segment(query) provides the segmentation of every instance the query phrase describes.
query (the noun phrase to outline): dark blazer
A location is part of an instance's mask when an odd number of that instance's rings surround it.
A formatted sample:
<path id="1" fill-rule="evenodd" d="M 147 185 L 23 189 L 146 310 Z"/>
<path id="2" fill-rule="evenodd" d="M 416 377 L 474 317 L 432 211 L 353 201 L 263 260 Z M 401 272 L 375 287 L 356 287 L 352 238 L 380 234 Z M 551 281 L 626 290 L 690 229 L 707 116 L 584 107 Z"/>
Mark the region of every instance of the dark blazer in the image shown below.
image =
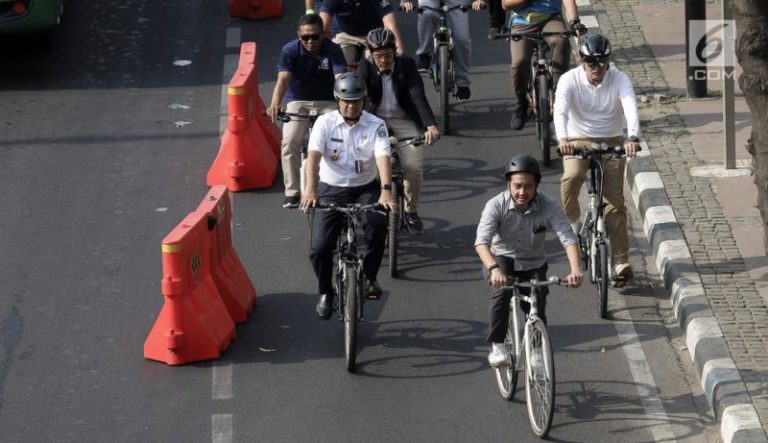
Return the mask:
<path id="1" fill-rule="evenodd" d="M 414 59 L 404 55 L 398 55 L 395 59 L 393 82 L 398 103 L 409 118 L 415 122 L 420 129 L 428 126 L 437 125 L 435 117 L 425 95 L 423 82 L 416 66 Z M 366 81 L 369 100 L 369 110 L 375 110 L 381 102 L 383 93 L 381 78 L 377 68 L 373 62 L 363 59 L 358 66 L 358 72 Z"/>

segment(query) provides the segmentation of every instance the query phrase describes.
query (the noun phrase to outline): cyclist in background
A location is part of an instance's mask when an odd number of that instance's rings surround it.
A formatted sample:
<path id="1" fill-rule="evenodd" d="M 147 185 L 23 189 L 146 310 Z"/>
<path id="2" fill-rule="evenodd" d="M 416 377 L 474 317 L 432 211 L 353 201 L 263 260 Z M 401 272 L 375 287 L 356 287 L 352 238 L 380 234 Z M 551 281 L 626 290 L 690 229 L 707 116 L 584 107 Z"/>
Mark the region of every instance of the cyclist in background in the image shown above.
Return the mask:
<path id="1" fill-rule="evenodd" d="M 586 33 L 586 27 L 582 25 L 579 18 L 576 0 L 502 0 L 502 5 L 505 10 L 511 10 L 510 33 L 523 33 L 540 30 L 547 32 L 563 32 L 569 28 L 580 35 Z M 521 39 L 517 41 L 510 40 L 511 64 L 510 71 L 512 88 L 517 100 L 517 105 L 512 116 L 511 123 L 512 129 L 519 130 L 524 127 L 528 112 L 528 105 L 527 90 L 531 80 L 529 66 L 535 42 L 525 39 Z M 560 75 L 569 68 L 571 50 L 569 40 L 556 36 L 550 36 L 545 38 L 551 49 L 553 84 L 557 85 Z M 569 20 L 567 28 L 562 13 L 563 6 Z"/>
<path id="2" fill-rule="evenodd" d="M 561 76 L 556 92 L 554 120 L 560 151 L 564 156 L 561 184 L 561 196 L 566 215 L 574 225 L 580 218 L 580 210 L 578 198 L 590 161 L 569 156 L 575 147 L 590 149 L 592 143 L 606 143 L 610 146 L 624 145 L 628 159 L 634 157 L 639 147 L 639 121 L 635 93 L 629 77 L 618 69 L 609 67 L 611 48 L 609 40 L 600 34 L 589 34 L 581 39 L 579 49 L 581 64 Z M 628 234 L 626 209 L 623 191 L 626 158 L 617 158 L 603 158 L 603 200 L 607 203 L 604 214 L 611 247 L 614 286 L 621 287 L 634 275 L 628 260 Z M 623 131 L 624 118 L 626 119 L 628 140 L 624 140 Z"/>
<path id="3" fill-rule="evenodd" d="M 423 133 L 425 144 L 432 145 L 440 136 L 434 115 L 425 95 L 424 86 L 413 59 L 404 55 L 395 55 L 395 35 L 388 28 L 376 28 L 368 33 L 367 42 L 372 61 L 362 60 L 358 71 L 367 84 L 369 101 L 368 108 L 375 115 L 384 119 L 389 129 L 397 139 L 416 137 Z M 417 212 L 419 204 L 423 178 L 423 146 L 409 145 L 401 149 L 400 154 L 404 175 L 405 218 L 409 231 L 419 234 L 423 232 L 423 223 Z"/>
<path id="4" fill-rule="evenodd" d="M 459 100 L 468 100 L 471 96 L 469 73 L 471 68 L 471 42 L 468 16 L 459 9 L 451 11 L 448 15 L 448 24 L 451 30 L 454 43 L 454 56 L 455 76 L 457 89 L 456 93 Z M 418 67 L 420 71 L 428 71 L 431 64 L 433 37 L 438 21 L 438 14 L 433 11 L 425 10 L 417 19 L 419 46 L 416 52 L 418 59 Z M 467 4 L 467 0 L 418 0 L 419 6 L 426 6 L 438 9 L 442 3 L 448 6 L 454 6 Z M 404 11 L 409 12 L 414 10 L 412 0 L 402 0 L 400 6 Z M 477 11 L 485 7 L 485 0 L 474 0 L 471 4 L 472 10 Z"/>
<path id="5" fill-rule="evenodd" d="M 317 14 L 308 14 L 301 17 L 298 23 L 298 37 L 285 45 L 282 49 L 277 67 L 278 77 L 273 92 L 271 102 L 266 111 L 272 122 L 276 122 L 279 111 L 284 99 L 286 106 L 286 112 L 304 114 L 308 115 L 313 110 L 319 114 L 336 109 L 333 93 L 334 79 L 346 71 L 346 64 L 340 47 L 323 36 L 323 21 Z M 281 157 L 285 190 L 284 208 L 300 202 L 300 183 L 301 143 L 310 123 L 305 119 L 293 119 L 284 123 L 282 130 Z"/>
<path id="6" fill-rule="evenodd" d="M 381 204 L 391 211 L 397 209 L 391 193 L 391 164 L 389 139 L 384 121 L 362 109 L 367 96 L 365 82 L 355 73 L 345 73 L 335 81 L 333 92 L 339 106 L 339 111 L 326 113 L 319 117 L 311 133 L 306 168 L 307 178 L 299 209 L 306 210 L 315 206 L 319 199 L 335 201 L 339 203 Z M 319 210 L 315 215 L 312 231 L 310 258 L 318 283 L 320 296 L 316 308 L 317 317 L 327 320 L 332 314 L 334 294 L 332 281 L 333 271 L 333 252 L 343 224 L 343 214 Z M 370 299 L 378 299 L 383 292 L 376 280 L 384 251 L 387 231 L 387 219 L 385 215 L 375 212 L 365 212 L 364 219 L 366 248 L 363 261 L 363 272 L 365 276 L 365 294 Z"/>
<path id="7" fill-rule="evenodd" d="M 324 0 L 320 6 L 320 15 L 323 19 L 326 34 L 333 36 L 333 41 L 339 44 L 344 52 L 350 72 L 356 69 L 358 61 L 364 57 L 360 52 L 366 45 L 366 36 L 373 28 L 384 27 L 389 29 L 395 34 L 398 53 L 404 53 L 404 44 L 396 22 L 395 14 L 390 0 Z"/>
<path id="8" fill-rule="evenodd" d="M 510 300 L 513 294 L 511 290 L 499 289 L 509 284 L 508 275 L 527 281 L 531 279 L 546 280 L 548 267 L 544 245 L 546 230 L 554 230 L 565 250 L 571 270 L 564 282 L 569 286 L 578 287 L 581 283 L 580 255 L 576 238 L 561 206 L 555 198 L 537 191 L 541 176 L 539 164 L 534 158 L 526 155 L 519 155 L 512 158 L 506 167 L 505 176 L 507 184 L 506 189 L 486 203 L 477 230 L 475 249 L 482 262 L 484 278 L 493 288 L 490 303 L 490 332 L 486 340 L 493 344 L 488 359 L 491 366 L 497 367 L 506 361 L 503 344 L 508 325 Z M 541 318 L 546 324 L 546 297 L 548 289 L 544 287 L 538 289 L 536 296 Z M 526 315 L 530 309 L 529 303 L 520 303 Z M 526 296 L 531 292 L 523 292 Z"/>
<path id="9" fill-rule="evenodd" d="M 486 0 L 488 4 L 489 18 L 489 31 L 488 38 L 492 40 L 500 33 L 506 32 L 506 14 L 504 9 L 502 6 L 502 0 Z"/>

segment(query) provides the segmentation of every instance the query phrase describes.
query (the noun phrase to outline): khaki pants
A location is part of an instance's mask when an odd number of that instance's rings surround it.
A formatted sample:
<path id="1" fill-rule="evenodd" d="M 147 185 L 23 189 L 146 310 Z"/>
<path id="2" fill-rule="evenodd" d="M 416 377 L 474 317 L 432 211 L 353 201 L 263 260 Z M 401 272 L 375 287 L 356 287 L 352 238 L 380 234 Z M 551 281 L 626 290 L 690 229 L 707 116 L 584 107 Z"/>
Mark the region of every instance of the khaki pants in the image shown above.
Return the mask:
<path id="1" fill-rule="evenodd" d="M 335 43 L 341 46 L 344 56 L 348 66 L 356 66 L 361 59 L 368 56 L 369 52 L 367 48 L 367 41 L 366 36 L 354 36 L 343 32 L 341 33 L 337 33 L 332 40 Z"/>
<path id="2" fill-rule="evenodd" d="M 284 123 L 282 129 L 281 156 L 284 183 L 286 196 L 299 196 L 302 190 L 300 189 L 301 183 L 300 171 L 301 161 L 301 147 L 303 139 L 309 127 L 309 123 L 307 119 L 300 118 L 292 119 L 288 122 Z M 308 115 L 311 110 L 316 110 L 318 115 L 330 111 L 337 109 L 336 103 L 331 101 L 297 101 L 290 102 L 286 106 L 286 112 Z"/>
<path id="3" fill-rule="evenodd" d="M 527 39 L 522 39 L 517 41 L 511 40 L 510 45 L 511 61 L 510 74 L 513 91 L 519 99 L 525 96 L 530 79 L 530 61 L 535 42 Z M 550 36 L 545 38 L 551 49 L 553 83 L 555 87 L 561 74 L 569 69 L 570 55 L 570 43 L 568 39 L 564 39 L 558 36 Z M 553 18 L 543 25 L 543 32 L 553 32 L 566 31 L 567 28 L 562 18 Z M 542 28 L 541 24 L 535 25 L 513 26 L 509 32 L 520 33 L 533 31 Z"/>
<path id="4" fill-rule="evenodd" d="M 400 159 L 404 174 L 404 181 L 405 211 L 410 213 L 418 211 L 423 180 L 423 151 L 424 145 L 417 146 L 409 145 L 400 149 Z M 403 118 L 385 118 L 387 126 L 393 133 L 396 138 L 403 138 L 416 137 L 421 134 L 413 121 L 405 117 Z"/>
<path id="5" fill-rule="evenodd" d="M 628 241 L 627 220 L 625 202 L 623 191 L 626 158 L 604 158 L 602 160 L 604 173 L 603 178 L 603 200 L 606 204 L 604 212 L 607 231 L 610 239 L 612 259 L 614 265 L 628 263 Z M 572 223 L 578 220 L 581 214 L 578 198 L 583 183 L 589 168 L 589 160 L 566 156 L 563 161 L 563 175 L 561 181 L 561 196 L 566 215 Z M 610 138 L 595 138 L 569 139 L 578 148 L 591 148 L 591 143 L 599 143 L 604 142 L 612 146 L 622 145 L 625 140 L 622 136 Z"/>

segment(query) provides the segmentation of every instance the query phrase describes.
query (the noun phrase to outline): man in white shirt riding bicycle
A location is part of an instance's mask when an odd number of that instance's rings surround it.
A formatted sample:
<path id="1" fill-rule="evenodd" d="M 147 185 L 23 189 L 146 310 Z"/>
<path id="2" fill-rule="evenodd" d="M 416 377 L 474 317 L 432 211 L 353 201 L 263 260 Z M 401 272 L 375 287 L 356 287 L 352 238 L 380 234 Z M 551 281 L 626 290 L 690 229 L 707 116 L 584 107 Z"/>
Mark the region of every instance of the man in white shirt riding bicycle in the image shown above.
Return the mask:
<path id="1" fill-rule="evenodd" d="M 576 223 L 581 216 L 578 198 L 590 160 L 571 157 L 574 148 L 591 148 L 592 143 L 606 143 L 610 146 L 624 145 L 628 159 L 634 157 L 639 147 L 639 121 L 634 89 L 628 76 L 609 64 L 611 44 L 602 34 L 589 34 L 581 39 L 579 49 L 581 64 L 564 74 L 560 79 L 556 93 L 554 112 L 554 123 L 561 153 L 564 157 L 561 184 L 561 196 L 566 214 L 572 223 Z M 628 262 L 628 235 L 626 209 L 623 191 L 626 158 L 603 158 L 603 198 L 606 204 L 605 211 L 606 228 L 610 239 L 612 261 L 614 265 L 613 278 L 615 287 L 623 287 L 634 274 Z M 623 127 L 625 119 L 627 127 L 627 141 L 623 135 Z"/>
<path id="2" fill-rule="evenodd" d="M 331 200 L 341 204 L 349 203 L 372 204 L 377 202 L 390 210 L 397 209 L 391 193 L 391 164 L 389 139 L 384 121 L 362 110 L 367 96 L 365 82 L 356 73 L 344 73 L 335 82 L 333 92 L 340 110 L 321 115 L 317 120 L 310 136 L 306 169 L 306 185 L 301 197 L 300 209 L 305 210 L 315 206 L 320 199 Z M 310 259 L 317 278 L 320 296 L 316 309 L 317 317 L 327 320 L 332 314 L 334 294 L 332 281 L 333 269 L 333 251 L 343 225 L 343 214 L 333 212 L 317 211 L 312 228 Z M 387 231 L 387 220 L 385 215 L 375 212 L 365 212 L 364 219 L 366 248 L 363 261 L 363 272 L 365 276 L 365 295 L 371 299 L 378 299 L 383 292 L 376 280 L 384 251 Z"/>
<path id="3" fill-rule="evenodd" d="M 475 249 L 483 265 L 483 273 L 486 280 L 493 288 L 490 303 L 490 332 L 486 340 L 493 344 L 488 358 L 491 366 L 496 367 L 506 362 L 503 344 L 509 319 L 509 309 L 512 291 L 499 288 L 509 285 L 508 276 L 528 280 L 532 279 L 545 280 L 548 267 L 544 245 L 546 232 L 550 230 L 555 232 L 567 255 L 570 271 L 564 282 L 569 286 L 578 287 L 582 280 L 579 251 L 576 238 L 559 202 L 554 198 L 538 191 L 541 176 L 539 164 L 534 158 L 526 155 L 519 155 L 512 158 L 506 167 L 505 176 L 507 183 L 506 190 L 487 202 L 478 225 L 475 243 Z M 537 303 L 541 318 L 546 324 L 546 296 L 549 290 L 544 287 L 537 289 Z M 522 310 L 527 314 L 531 307 L 526 303 L 521 303 Z"/>

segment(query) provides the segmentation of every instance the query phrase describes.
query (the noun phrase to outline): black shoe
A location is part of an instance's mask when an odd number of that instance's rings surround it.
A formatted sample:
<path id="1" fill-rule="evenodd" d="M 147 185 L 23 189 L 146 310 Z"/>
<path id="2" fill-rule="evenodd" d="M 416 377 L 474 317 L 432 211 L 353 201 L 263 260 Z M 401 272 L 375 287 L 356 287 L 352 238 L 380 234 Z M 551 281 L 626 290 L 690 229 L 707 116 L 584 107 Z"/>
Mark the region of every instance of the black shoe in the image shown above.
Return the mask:
<path id="1" fill-rule="evenodd" d="M 300 200 L 300 196 L 286 196 L 284 199 L 283 204 L 283 208 L 291 208 L 298 207 Z"/>
<path id="2" fill-rule="evenodd" d="M 526 106 L 518 105 L 513 112 L 512 118 L 510 123 L 511 127 L 515 130 L 520 130 L 524 127 L 527 117 L 528 110 Z"/>
<path id="3" fill-rule="evenodd" d="M 499 34 L 503 32 L 501 27 L 491 26 L 489 29 L 488 36 L 489 40 L 493 40 L 496 39 Z"/>
<path id="4" fill-rule="evenodd" d="M 419 72 L 429 72 L 431 63 L 431 55 L 427 54 L 419 54 L 418 57 L 417 67 Z"/>
<path id="5" fill-rule="evenodd" d="M 316 306 L 316 313 L 318 317 L 323 320 L 326 320 L 330 318 L 333 310 L 333 296 L 329 294 L 321 294 L 318 302 Z"/>
<path id="6" fill-rule="evenodd" d="M 421 234 L 423 231 L 423 223 L 422 221 L 416 212 L 405 212 L 405 219 L 407 226 L 408 230 L 416 234 Z"/>
<path id="7" fill-rule="evenodd" d="M 458 86 L 457 89 L 457 95 L 458 99 L 462 101 L 467 100 L 471 97 L 471 91 L 469 87 L 467 86 Z"/>
<path id="8" fill-rule="evenodd" d="M 371 280 L 367 278 L 365 280 L 365 290 L 366 298 L 370 300 L 377 300 L 382 296 L 383 290 L 376 280 Z"/>

